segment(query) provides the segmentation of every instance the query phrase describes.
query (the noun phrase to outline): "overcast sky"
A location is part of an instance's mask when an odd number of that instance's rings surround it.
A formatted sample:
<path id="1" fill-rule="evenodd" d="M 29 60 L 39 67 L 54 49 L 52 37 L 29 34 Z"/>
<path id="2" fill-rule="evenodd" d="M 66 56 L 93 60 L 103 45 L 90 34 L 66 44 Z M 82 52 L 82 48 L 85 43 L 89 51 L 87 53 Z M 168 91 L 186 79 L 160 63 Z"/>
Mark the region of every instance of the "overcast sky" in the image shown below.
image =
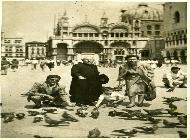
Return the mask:
<path id="1" fill-rule="evenodd" d="M 121 8 L 125 8 L 138 5 L 138 3 L 133 3 L 110 1 L 101 1 L 97 2 L 93 1 L 67 1 L 69 2 L 60 1 L 56 2 L 52 1 L 48 1 L 40 2 L 36 1 L 32 2 L 32 1 L 29 2 L 13 1 L 2 2 L 2 31 L 5 32 L 5 37 L 20 37 L 20 36 L 24 37 L 25 41 L 47 41 L 47 36 L 52 35 L 54 24 L 54 15 L 63 14 L 66 9 L 69 20 L 71 26 L 77 24 L 79 24 L 85 21 L 85 15 L 87 15 L 87 20 L 92 24 L 99 25 L 100 21 L 104 11 L 106 12 L 106 15 L 109 19 L 109 23 L 115 22 L 119 22 L 120 13 Z M 161 3 L 147 3 L 150 5 L 158 9 L 162 9 Z"/>

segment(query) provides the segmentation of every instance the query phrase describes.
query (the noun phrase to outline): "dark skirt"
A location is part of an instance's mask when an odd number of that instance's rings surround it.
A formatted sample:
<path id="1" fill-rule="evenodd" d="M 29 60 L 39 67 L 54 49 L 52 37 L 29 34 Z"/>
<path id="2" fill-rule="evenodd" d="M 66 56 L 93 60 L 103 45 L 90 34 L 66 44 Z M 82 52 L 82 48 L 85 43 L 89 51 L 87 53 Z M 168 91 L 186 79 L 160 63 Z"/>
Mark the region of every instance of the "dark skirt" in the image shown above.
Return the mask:
<path id="1" fill-rule="evenodd" d="M 99 82 L 95 82 L 92 80 L 88 81 L 90 80 L 82 79 L 74 79 L 73 77 L 71 84 L 69 94 L 71 95 L 70 98 L 71 102 L 75 102 L 80 104 L 93 105 L 93 102 L 98 100 L 98 99 L 101 94 L 101 84 Z"/>

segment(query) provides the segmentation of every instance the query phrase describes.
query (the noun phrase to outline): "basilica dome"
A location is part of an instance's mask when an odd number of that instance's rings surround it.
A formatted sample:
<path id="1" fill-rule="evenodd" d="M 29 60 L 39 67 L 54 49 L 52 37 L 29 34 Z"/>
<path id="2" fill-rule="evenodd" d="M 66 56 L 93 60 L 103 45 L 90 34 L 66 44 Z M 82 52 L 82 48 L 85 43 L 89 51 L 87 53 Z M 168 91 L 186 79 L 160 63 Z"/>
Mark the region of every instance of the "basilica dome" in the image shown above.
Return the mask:
<path id="1" fill-rule="evenodd" d="M 124 9 L 121 10 L 122 14 L 121 16 L 122 20 L 122 22 L 126 22 L 131 20 L 133 19 L 148 20 L 154 20 L 159 21 L 157 20 L 162 20 L 162 14 L 161 10 L 155 9 L 157 8 L 149 7 L 148 4 L 144 3 L 140 3 L 137 7 L 134 8 Z"/>

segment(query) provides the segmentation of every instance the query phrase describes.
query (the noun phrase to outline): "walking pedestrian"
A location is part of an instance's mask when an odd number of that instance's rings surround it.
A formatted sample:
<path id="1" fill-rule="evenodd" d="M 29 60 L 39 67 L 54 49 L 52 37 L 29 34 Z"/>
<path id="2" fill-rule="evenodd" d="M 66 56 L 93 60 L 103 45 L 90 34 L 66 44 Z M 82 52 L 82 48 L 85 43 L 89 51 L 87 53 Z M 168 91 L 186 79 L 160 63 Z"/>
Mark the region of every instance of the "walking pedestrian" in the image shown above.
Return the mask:
<path id="1" fill-rule="evenodd" d="M 19 61 L 17 59 L 13 59 L 11 62 L 11 70 L 12 68 L 13 72 L 16 72 L 16 69 L 18 69 Z"/>
<path id="2" fill-rule="evenodd" d="M 40 60 L 40 68 L 43 70 L 41 71 L 45 71 L 46 66 L 46 62 L 45 58 L 44 58 Z"/>
<path id="3" fill-rule="evenodd" d="M 10 62 L 5 59 L 7 58 L 3 57 L 2 56 L 1 65 L 1 75 L 7 75 L 7 72 L 10 65 Z"/>
<path id="4" fill-rule="evenodd" d="M 31 66 L 32 68 L 30 69 L 35 70 L 37 69 L 38 60 L 35 59 L 37 58 L 33 58 L 31 62 Z"/>
<path id="5" fill-rule="evenodd" d="M 130 102 L 126 107 L 130 108 L 135 106 L 135 99 L 137 95 L 138 97 L 138 102 L 137 106 L 142 106 L 144 100 L 147 87 L 150 83 L 152 81 L 153 90 L 155 90 L 155 86 L 153 81 L 152 80 L 154 75 L 152 70 L 151 67 L 146 67 L 151 65 L 146 65 L 142 63 L 139 67 L 137 64 L 138 60 L 138 56 L 134 55 L 129 55 L 126 57 L 127 61 L 122 69 L 120 69 L 118 80 L 121 81 L 121 80 L 125 80 L 126 90 L 126 94 L 129 98 Z"/>

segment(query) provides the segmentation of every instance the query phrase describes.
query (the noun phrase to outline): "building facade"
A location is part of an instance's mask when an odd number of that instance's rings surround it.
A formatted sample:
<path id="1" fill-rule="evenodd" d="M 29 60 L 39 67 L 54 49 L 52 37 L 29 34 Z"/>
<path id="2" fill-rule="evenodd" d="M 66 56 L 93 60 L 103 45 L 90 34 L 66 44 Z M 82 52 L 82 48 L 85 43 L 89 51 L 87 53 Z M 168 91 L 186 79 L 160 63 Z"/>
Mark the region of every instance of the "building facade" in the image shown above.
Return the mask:
<path id="1" fill-rule="evenodd" d="M 58 19 L 57 25 L 54 29 L 54 36 L 49 38 L 48 42 L 47 53 L 48 51 L 47 57 L 50 57 L 54 59 L 66 60 L 70 60 L 81 59 L 83 56 L 88 55 L 95 57 L 98 60 L 106 60 L 110 59 L 123 61 L 126 55 L 131 54 L 136 54 L 142 59 L 147 59 L 161 57 L 160 53 L 155 55 L 155 51 L 158 50 L 156 47 L 163 47 L 163 38 L 160 37 L 160 33 L 162 20 L 161 12 L 155 9 L 151 8 L 145 4 L 139 4 L 136 8 L 128 10 L 121 10 L 121 21 L 117 23 L 108 23 L 109 19 L 104 12 L 103 16 L 100 19 L 100 25 L 93 25 L 86 21 L 82 23 L 76 25 L 72 27 L 69 26 L 69 19 L 66 12 L 60 17 Z M 138 12 L 138 14 L 134 13 Z"/>
<path id="2" fill-rule="evenodd" d="M 41 59 L 46 58 L 46 44 L 48 43 L 34 41 L 32 42 L 27 42 L 25 43 L 26 49 L 26 59 L 35 59 L 33 58 L 37 59 Z"/>
<path id="3" fill-rule="evenodd" d="M 165 50 L 163 51 L 163 55 L 166 60 L 170 60 L 175 59 L 173 60 L 178 60 L 182 63 L 187 63 L 187 3 L 185 2 L 168 2 L 164 4 L 164 18 L 163 16 L 164 22 L 163 20 L 164 26 L 163 34 L 165 37 Z"/>
<path id="4" fill-rule="evenodd" d="M 2 37 L 1 50 L 1 57 L 6 57 L 8 61 L 9 60 L 15 59 L 20 60 L 26 59 L 25 58 L 25 47 L 24 43 L 23 38 L 15 37 L 17 38 L 12 38 Z"/>

